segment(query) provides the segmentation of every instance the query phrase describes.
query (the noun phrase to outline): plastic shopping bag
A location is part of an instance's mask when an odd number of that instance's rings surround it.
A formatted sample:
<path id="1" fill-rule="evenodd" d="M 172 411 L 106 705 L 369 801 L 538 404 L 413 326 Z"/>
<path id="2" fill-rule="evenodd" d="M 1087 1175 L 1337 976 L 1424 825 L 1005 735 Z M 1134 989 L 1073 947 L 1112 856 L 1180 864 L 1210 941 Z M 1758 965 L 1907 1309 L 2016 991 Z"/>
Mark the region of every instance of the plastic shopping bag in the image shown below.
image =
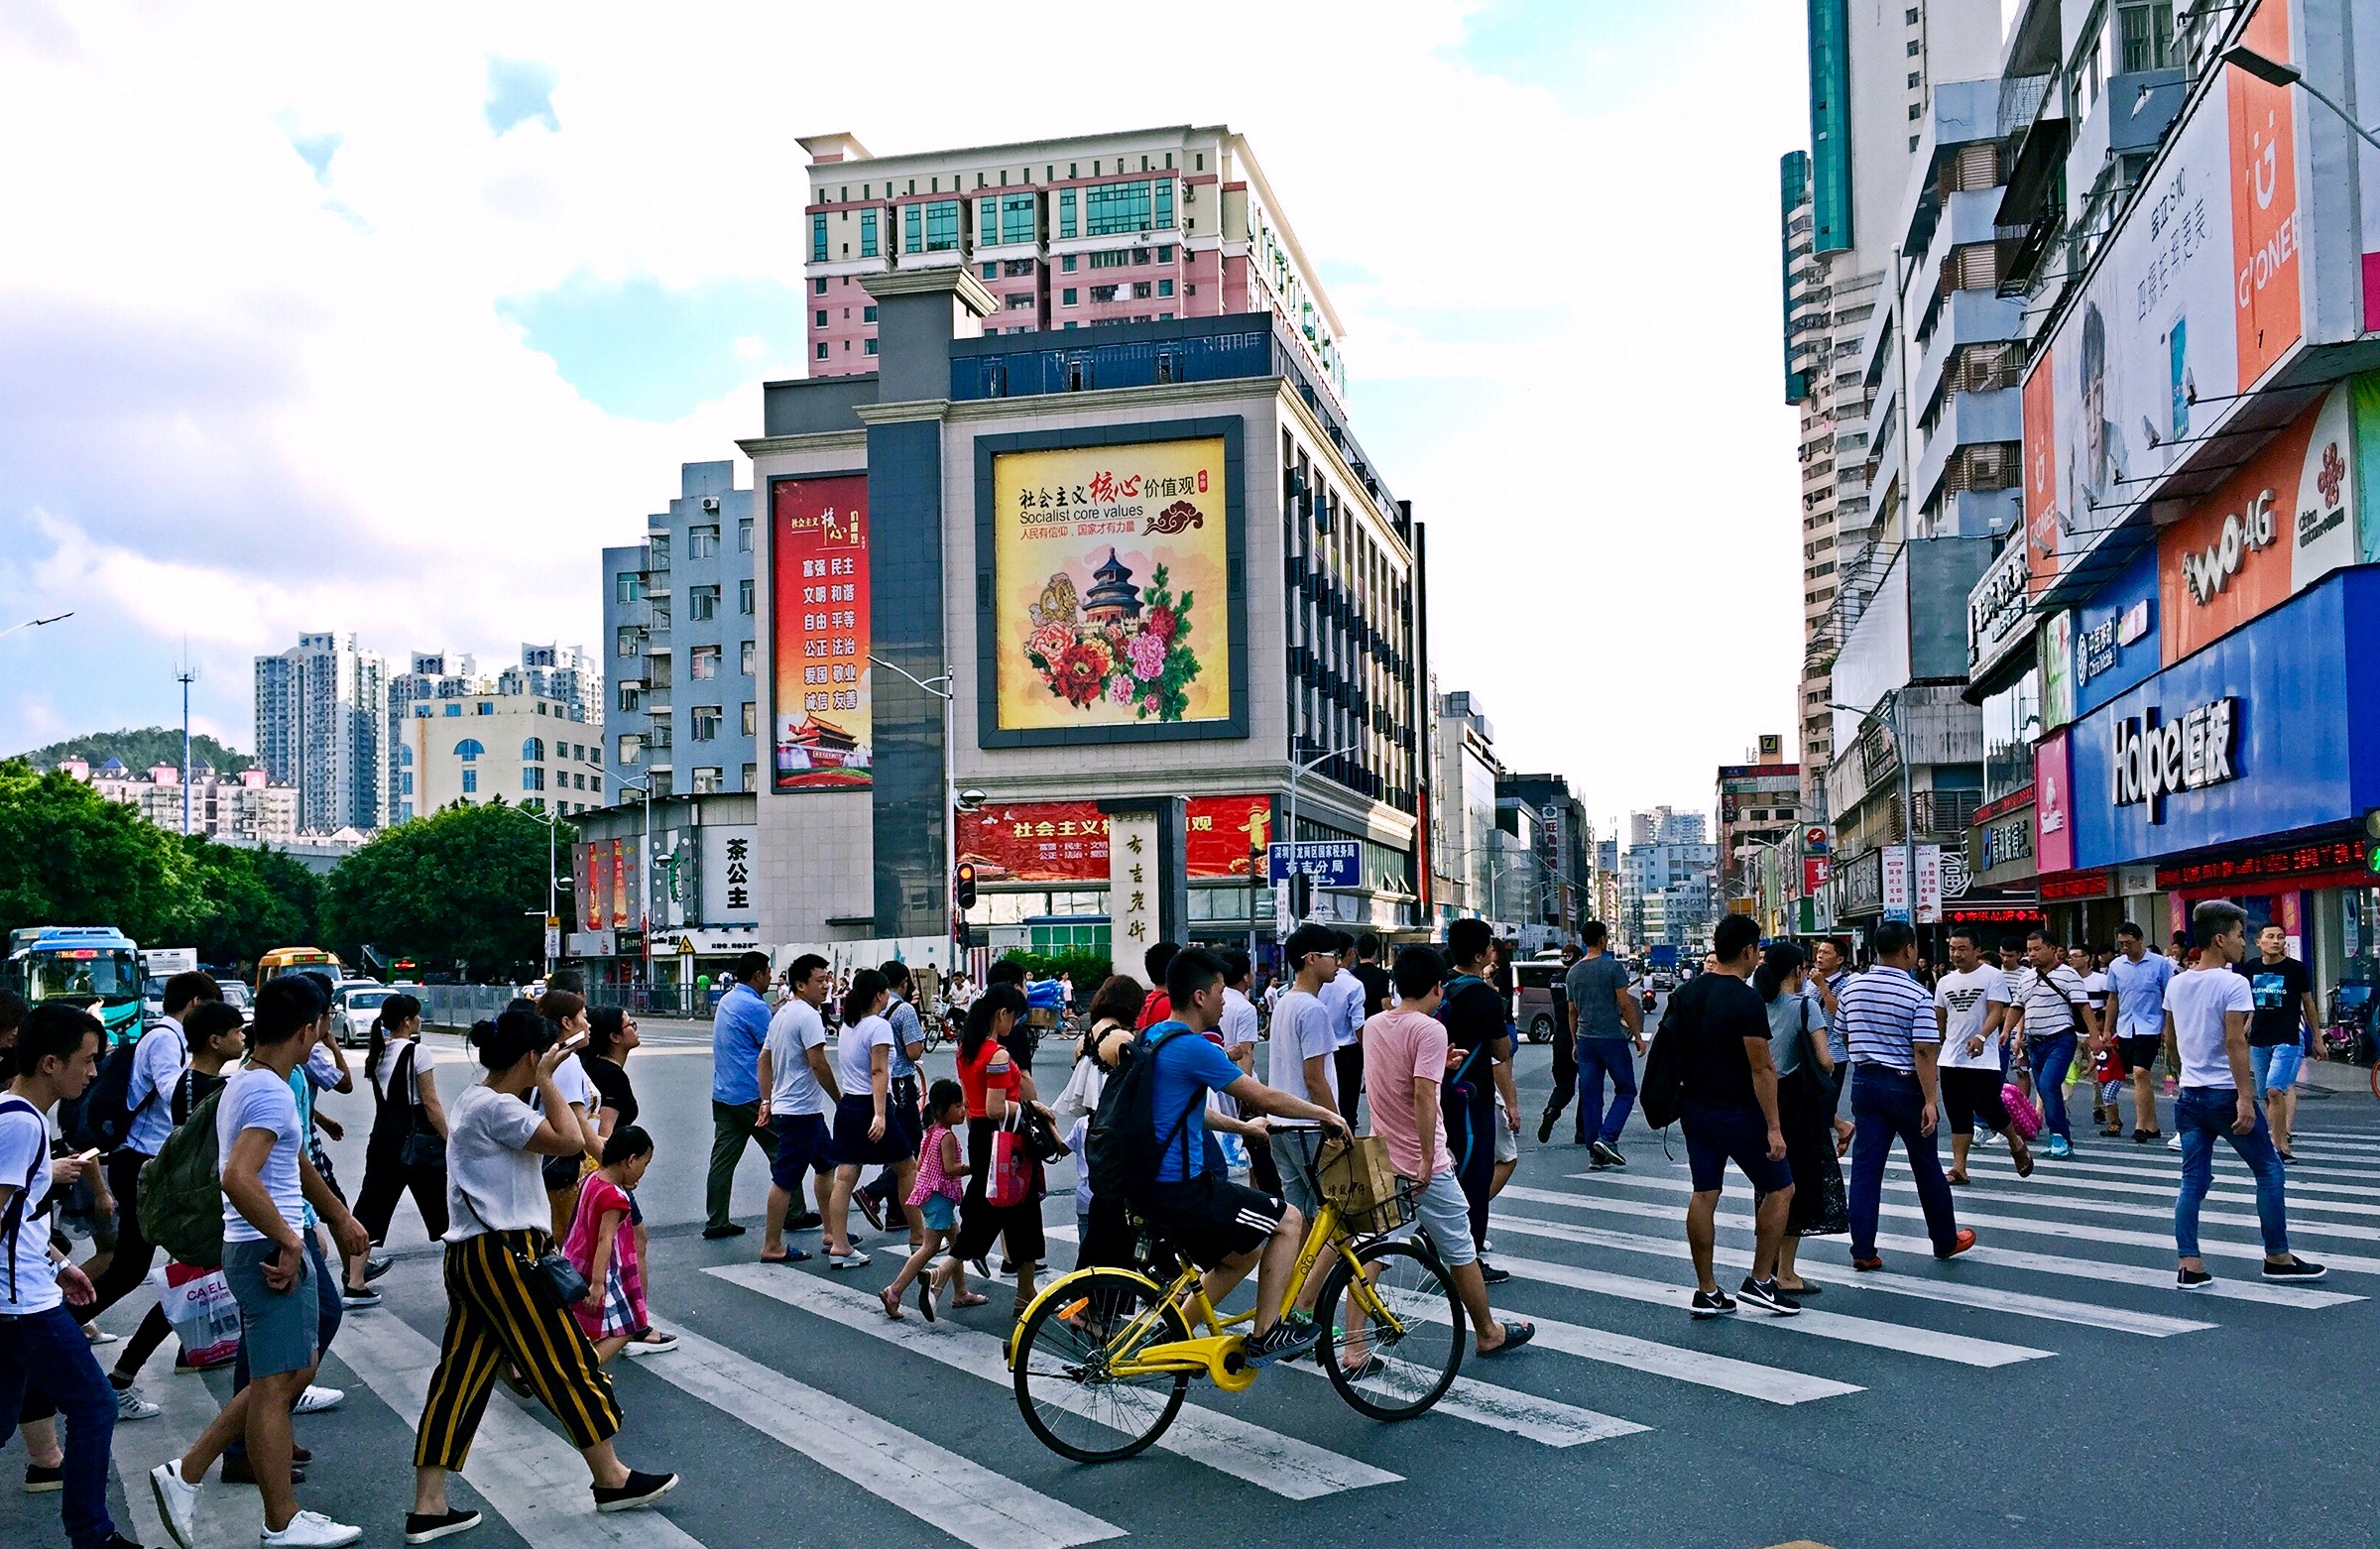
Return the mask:
<path id="1" fill-rule="evenodd" d="M 1007 1208 L 1024 1204 L 1030 1197 L 1034 1160 L 1018 1129 L 1019 1107 L 1012 1103 L 1008 1116 L 995 1133 L 990 1169 L 985 1188 L 985 1203 L 995 1208 Z"/>
<path id="2" fill-rule="evenodd" d="M 161 1307 L 191 1364 L 203 1366 L 233 1358 L 242 1333 L 238 1308 L 222 1271 L 196 1268 L 169 1260 L 157 1276 Z"/>

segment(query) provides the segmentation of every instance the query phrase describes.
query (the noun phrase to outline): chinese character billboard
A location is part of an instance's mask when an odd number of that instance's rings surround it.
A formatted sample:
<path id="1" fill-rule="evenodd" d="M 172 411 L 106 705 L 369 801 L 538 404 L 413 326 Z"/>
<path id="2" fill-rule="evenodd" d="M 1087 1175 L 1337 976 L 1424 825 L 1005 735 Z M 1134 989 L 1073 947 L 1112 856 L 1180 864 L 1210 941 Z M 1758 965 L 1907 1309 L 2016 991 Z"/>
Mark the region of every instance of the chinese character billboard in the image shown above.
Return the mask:
<path id="1" fill-rule="evenodd" d="M 869 664 L 871 641 L 867 481 L 863 474 L 811 479 L 777 479 L 771 483 L 774 784 L 776 791 L 866 788 L 871 782 L 872 733 Z"/>
<path id="2" fill-rule="evenodd" d="M 1108 879 L 1111 862 L 1109 821 L 1095 800 L 995 804 L 958 816 L 958 860 L 975 864 L 981 881 L 1055 884 L 1097 884 Z M 1270 839 L 1271 797 L 1260 795 L 1189 798 L 1185 805 L 1187 872 L 1191 880 L 1247 879 L 1251 846 L 1260 852 Z"/>
<path id="3" fill-rule="evenodd" d="M 1000 453 L 993 458 L 991 543 L 994 597 L 990 620 L 996 678 L 996 728 L 1001 731 L 1069 731 L 1109 727 L 1163 727 L 1232 720 L 1233 712 L 1225 437 L 1219 436 Z"/>

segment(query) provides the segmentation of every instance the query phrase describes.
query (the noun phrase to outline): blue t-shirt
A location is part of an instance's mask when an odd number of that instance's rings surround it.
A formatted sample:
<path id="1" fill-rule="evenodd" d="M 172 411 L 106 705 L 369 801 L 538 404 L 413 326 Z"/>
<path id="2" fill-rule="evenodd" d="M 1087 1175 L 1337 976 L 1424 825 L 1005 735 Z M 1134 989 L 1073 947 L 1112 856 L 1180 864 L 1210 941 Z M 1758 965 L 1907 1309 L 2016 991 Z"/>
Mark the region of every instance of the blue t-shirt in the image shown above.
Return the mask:
<path id="1" fill-rule="evenodd" d="M 906 1053 L 907 1045 L 922 1042 L 923 1036 L 918 1013 L 905 998 L 894 995 L 889 1005 L 886 1015 L 893 1031 L 894 1040 L 889 1052 L 889 1075 L 893 1078 L 917 1078 L 920 1068 Z"/>
<path id="2" fill-rule="evenodd" d="M 1182 1182 L 1195 1175 L 1225 1172 L 1226 1164 L 1219 1144 L 1205 1128 L 1206 1092 L 1222 1090 L 1245 1074 L 1216 1044 L 1190 1030 L 1185 1023 L 1167 1020 L 1149 1028 L 1145 1037 L 1155 1043 L 1151 1113 L 1158 1137 L 1167 1141 L 1154 1178 L 1157 1183 Z M 1194 1172 L 1185 1165 L 1194 1134 L 1201 1160 Z"/>
<path id="3" fill-rule="evenodd" d="M 714 1072 L 712 1101 L 729 1105 L 755 1104 L 759 1101 L 758 1060 L 772 1020 L 771 1010 L 765 1001 L 746 984 L 736 983 L 720 1001 L 715 1012 L 713 1046 Z"/>
<path id="4" fill-rule="evenodd" d="M 2106 969 L 2109 986 L 2117 996 L 2118 1022 L 2114 1033 L 2126 1037 L 2162 1037 L 2165 991 L 2174 977 L 2173 964 L 2162 954 L 2148 951 L 2137 964 L 2120 952 Z"/>

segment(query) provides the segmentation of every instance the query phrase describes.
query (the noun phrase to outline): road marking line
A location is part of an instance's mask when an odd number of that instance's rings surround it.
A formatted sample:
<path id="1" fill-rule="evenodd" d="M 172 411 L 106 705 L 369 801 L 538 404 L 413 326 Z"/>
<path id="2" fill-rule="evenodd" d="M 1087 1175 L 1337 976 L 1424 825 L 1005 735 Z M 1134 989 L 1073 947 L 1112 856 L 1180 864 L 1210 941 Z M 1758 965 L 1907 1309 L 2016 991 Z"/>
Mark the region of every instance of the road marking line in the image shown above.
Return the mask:
<path id="1" fill-rule="evenodd" d="M 2040 1166 L 2062 1173 L 2092 1173 L 2112 1177 L 2163 1182 L 2170 1187 L 2180 1177 L 2180 1153 L 2168 1151 L 2160 1144 L 2136 1155 L 2117 1158 L 2109 1153 L 2083 1152 L 2063 1160 L 2051 1160 L 2042 1148 L 2034 1152 Z M 2302 1165 L 2289 1167 L 2291 1188 L 2367 1199 L 2380 1197 L 2373 1174 L 2367 1170 Z M 2217 1175 L 2236 1172 L 2237 1176 L 2224 1180 L 2233 1183 L 2252 1179 L 2252 1174 L 2227 1145 L 2217 1145 L 2212 1158 Z M 2358 1180 L 2362 1182 L 2328 1183 L 2315 1181 L 2323 1178 Z"/>
<path id="2" fill-rule="evenodd" d="M 138 1442 L 128 1447 L 127 1425 L 118 1423 L 111 1463 L 123 1487 L 127 1506 L 137 1528 L 131 1535 L 141 1544 L 171 1545 L 147 1475 L 160 1463 L 178 1460 L 189 1444 L 216 1418 L 219 1408 L 206 1376 L 175 1375 L 172 1364 L 179 1347 L 177 1339 L 168 1339 L 141 1370 L 139 1386 L 162 1411 L 155 1420 L 136 1422 Z M 254 1487 L 221 1484 L 212 1470 L 196 1505 L 196 1535 L 202 1543 L 243 1543 L 262 1522 L 261 1499 Z M 109 1320 L 137 1301 L 143 1314 L 153 1298 L 138 1293 L 110 1311 Z M 146 1443 L 151 1435 L 158 1437 L 154 1449 Z M 301 1486 L 299 1505 L 305 1506 Z"/>
<path id="3" fill-rule="evenodd" d="M 1313 1499 L 1355 1489 L 1400 1482 L 1403 1477 L 1197 1404 L 1186 1404 L 1171 1428 L 1154 1444 L 1289 1499 Z M 915 1353 L 1013 1392 L 1003 1340 L 953 1324 L 888 1320 L 873 1292 L 840 1290 L 804 1272 L 750 1263 L 707 1268 L 707 1274 Z"/>
<path id="4" fill-rule="evenodd" d="M 638 1369 L 706 1402 L 832 1473 L 978 1549 L 1018 1549 L 1085 1544 L 1124 1536 L 1126 1530 L 1020 1485 L 902 1428 L 683 1328 L 680 1324 L 677 1359 L 645 1363 Z"/>
<path id="5" fill-rule="evenodd" d="M 2028 1188 L 2091 1189 L 2172 1199 L 2179 1189 L 2179 1168 L 2160 1173 L 2125 1172 L 2112 1177 L 2074 1177 L 2071 1163 L 2044 1160 L 2026 1183 Z M 2296 1169 L 2289 1169 L 2288 1186 L 2292 1205 L 2341 1214 L 2380 1216 L 2380 1205 L 2352 1200 L 2334 1200 L 2323 1196 L 2334 1193 L 2359 1193 L 2371 1198 L 2374 1192 L 2303 1182 L 2296 1175 Z M 2216 1178 L 2215 1189 L 2234 1191 L 2227 1194 L 2208 1193 L 2208 1199 L 2253 1203 L 2253 1192 L 2239 1192 L 2243 1183 L 2252 1182 L 2252 1174 L 2241 1176 L 2225 1174 Z M 1970 1157 L 1969 1171 L 1980 1168 L 2014 1181 L 2017 1177 L 2012 1163 L 1999 1158 Z"/>
<path id="6" fill-rule="evenodd" d="M 2132 1312 L 2091 1304 L 1881 1271 L 1861 1273 L 1840 1264 L 1814 1265 L 1804 1262 L 1797 1267 L 1807 1279 L 1985 1310 L 2161 1338 L 2217 1327 L 2202 1321 Z M 1540 1229 L 1535 1235 L 1553 1235 L 1548 1229 L 1558 1230 L 1562 1240 L 1687 1261 L 1691 1251 L 1681 1240 L 1511 1218 L 1519 1230 Z M 1716 1251 L 1716 1261 L 1748 1270 L 1751 1252 L 1722 1246 Z M 1570 1203 L 1572 1198 L 1509 1186 L 1499 1198 L 1545 1199 L 1550 1203 Z M 1499 1256 L 1497 1263 L 1509 1266 L 1513 1261 Z"/>
<path id="7" fill-rule="evenodd" d="M 1978 1245 L 1960 1257 L 1969 1260 L 2080 1278 L 2173 1290 L 2173 1272 L 2146 1265 L 2076 1258 Z M 2249 1280 L 2219 1279 L 2201 1293 L 2221 1298 L 2308 1309 L 2328 1307 L 2364 1300 L 2363 1296 Z M 1662 1221 L 1674 1225 L 1682 1219 L 1682 1211 L 1672 1206 L 1634 1200 L 1568 1195 L 1565 1201 L 1573 1207 Z M 1878 1236 L 1877 1248 L 1932 1254 L 1932 1242 L 1922 1237 Z M 1744 1214 L 1720 1216 L 1720 1224 L 1748 1232 L 1754 1227 L 1751 1216 Z M 1919 1208 L 1886 1205 L 1883 1214 L 1922 1218 Z"/>
<path id="8" fill-rule="evenodd" d="M 1970 1163 L 1969 1171 L 1981 1181 L 2010 1186 L 2019 1192 L 1995 1192 L 1955 1184 L 1958 1198 L 2140 1219 L 2144 1212 L 2141 1204 L 2133 1201 L 2076 1198 L 2059 1191 L 2077 1189 L 2112 1189 L 2149 1195 L 2171 1211 L 2178 1190 L 2105 1183 L 2097 1180 L 2064 1184 L 2022 1180 L 2012 1171 L 1978 1170 Z M 2380 1242 L 2380 1229 L 2307 1219 L 2299 1213 L 2306 1208 L 2343 1208 L 2293 1198 L 2289 1199 L 2290 1234 L 2368 1243 Z M 2202 1224 L 2255 1229 L 2260 1225 L 2256 1216 L 2202 1210 Z M 2255 1195 L 2210 1191 L 2205 1200 L 2223 1204 L 2255 1204 Z M 1906 1161 L 1896 1158 L 1888 1164 L 1893 1174 L 1910 1177 Z M 1892 1183 L 1892 1187 L 1914 1189 L 1914 1181 Z"/>
<path id="9" fill-rule="evenodd" d="M 586 1465 L 566 1440 L 516 1405 L 508 1393 L 497 1393 L 488 1401 L 463 1477 L 480 1497 L 535 1549 L 587 1549 L 596 1545 L 621 1549 L 703 1549 L 699 1542 L 655 1510 L 598 1514 L 587 1491 L 563 1483 L 584 1477 Z M 410 1428 L 416 1425 L 440 1348 L 392 1313 L 348 1318 L 335 1349 L 346 1353 L 346 1365 Z"/>
<path id="10" fill-rule="evenodd" d="M 1649 1431 L 1652 1427 L 1537 1395 L 1460 1375 L 1432 1411 L 1559 1448 Z M 1273 1370 L 1299 1371 L 1318 1376 L 1327 1375 L 1313 1360 L 1279 1364 Z M 1076 1242 L 1076 1229 L 1052 1226 L 1045 1231 L 1051 1241 Z"/>

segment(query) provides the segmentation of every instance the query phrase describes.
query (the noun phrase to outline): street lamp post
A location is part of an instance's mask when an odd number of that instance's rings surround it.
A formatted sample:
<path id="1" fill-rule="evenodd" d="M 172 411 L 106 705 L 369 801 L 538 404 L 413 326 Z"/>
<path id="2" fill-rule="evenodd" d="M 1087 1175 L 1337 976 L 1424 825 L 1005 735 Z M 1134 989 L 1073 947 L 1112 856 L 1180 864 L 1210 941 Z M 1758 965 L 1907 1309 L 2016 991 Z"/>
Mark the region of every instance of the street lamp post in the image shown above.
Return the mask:
<path id="1" fill-rule="evenodd" d="M 871 654 L 868 658 L 871 664 L 892 670 L 923 691 L 940 698 L 943 708 L 943 743 L 945 785 L 942 818 L 945 835 L 945 863 L 942 880 L 942 892 L 945 908 L 945 937 L 953 953 L 950 966 L 956 967 L 955 945 L 960 933 L 955 891 L 956 855 L 955 818 L 958 806 L 955 771 L 955 670 L 946 663 L 939 677 L 923 680 L 896 664 Z"/>
<path id="2" fill-rule="evenodd" d="M 546 977 L 550 979 L 556 963 L 556 954 L 551 948 L 552 932 L 558 919 L 558 815 L 541 803 L 541 810 L 522 809 L 547 826 L 549 839 L 548 878 L 548 895 L 545 916 L 547 923 L 544 939 L 549 948 L 543 953 Z"/>
<path id="3" fill-rule="evenodd" d="M 1302 763 L 1294 761 L 1294 749 L 1287 788 L 1287 841 L 1290 847 L 1290 870 L 1294 877 L 1296 869 L 1295 847 L 1297 843 L 1296 826 L 1297 789 L 1301 775 L 1322 764 L 1356 750 L 1351 746 L 1340 746 Z M 1285 918 L 1276 918 L 1276 934 L 1284 941 L 1291 927 Z M 1251 937 L 1253 923 L 1251 915 Z"/>
<path id="4" fill-rule="evenodd" d="M 1903 834 L 1904 872 L 1911 921 L 1915 922 L 1916 855 L 1914 833 L 1914 814 L 1909 756 L 1903 733 L 1902 703 L 1899 691 L 1895 690 L 1887 697 L 1887 714 L 1879 718 L 1874 711 L 1830 701 L 1827 708 L 1852 713 L 1863 721 L 1884 724 L 1893 739 L 1898 775 Z"/>

